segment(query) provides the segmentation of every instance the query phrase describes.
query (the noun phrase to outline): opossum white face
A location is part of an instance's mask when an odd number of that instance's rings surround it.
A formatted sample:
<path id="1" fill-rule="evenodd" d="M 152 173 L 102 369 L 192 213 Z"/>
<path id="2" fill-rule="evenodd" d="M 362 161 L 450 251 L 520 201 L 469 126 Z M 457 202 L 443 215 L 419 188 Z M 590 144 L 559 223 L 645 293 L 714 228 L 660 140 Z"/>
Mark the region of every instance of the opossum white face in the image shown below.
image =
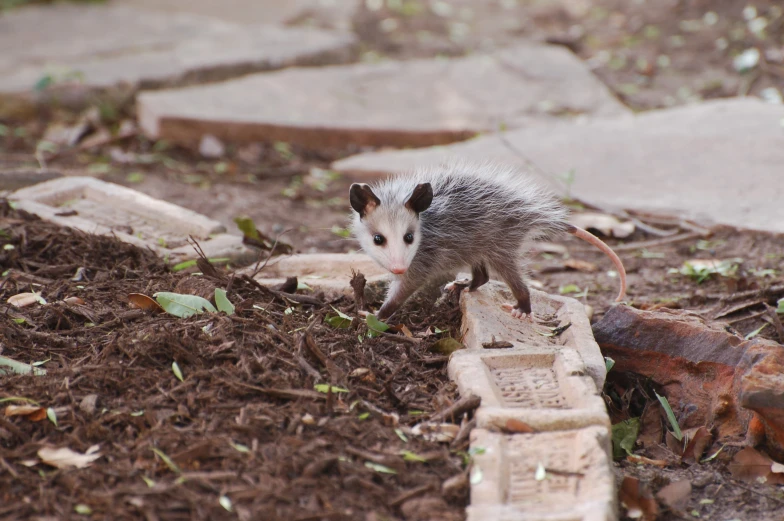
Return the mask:
<path id="1" fill-rule="evenodd" d="M 430 206 L 433 197 L 432 186 L 428 183 L 418 184 L 404 203 L 383 202 L 376 196 L 368 185 L 355 183 L 350 188 L 350 203 L 359 216 L 354 219 L 354 233 L 365 252 L 383 267 L 392 273 L 400 275 L 406 272 L 417 251 L 421 238 L 419 214 Z"/>

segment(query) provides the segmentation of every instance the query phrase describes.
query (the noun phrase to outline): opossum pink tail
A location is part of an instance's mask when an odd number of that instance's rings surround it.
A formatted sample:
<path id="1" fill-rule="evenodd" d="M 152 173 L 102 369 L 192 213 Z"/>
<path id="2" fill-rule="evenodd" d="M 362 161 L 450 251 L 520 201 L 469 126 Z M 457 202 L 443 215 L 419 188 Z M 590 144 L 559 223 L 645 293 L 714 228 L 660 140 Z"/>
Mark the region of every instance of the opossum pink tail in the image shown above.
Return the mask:
<path id="1" fill-rule="evenodd" d="M 620 278 L 620 290 L 616 301 L 620 302 L 624 299 L 626 292 L 626 272 L 621 260 L 613 250 L 597 237 L 590 233 L 580 228 L 570 225 L 567 232 L 587 242 L 596 247 L 611 259 L 617 270 Z"/>

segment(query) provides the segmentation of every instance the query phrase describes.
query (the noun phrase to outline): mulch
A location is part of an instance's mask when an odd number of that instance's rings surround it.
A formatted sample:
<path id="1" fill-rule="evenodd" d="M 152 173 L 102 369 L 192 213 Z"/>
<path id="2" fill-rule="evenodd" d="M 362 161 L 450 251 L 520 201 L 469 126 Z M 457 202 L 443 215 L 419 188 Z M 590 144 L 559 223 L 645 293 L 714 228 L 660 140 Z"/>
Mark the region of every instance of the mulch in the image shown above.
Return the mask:
<path id="1" fill-rule="evenodd" d="M 439 337 L 459 332 L 459 311 L 453 303 L 435 307 L 411 301 L 401 318 L 416 335 L 433 326 L 446 332 L 414 342 L 388 336 L 368 338 L 365 322 L 355 317 L 349 329 L 336 329 L 323 321 L 335 308 L 356 317 L 352 299 L 310 295 L 324 305 L 298 304 L 284 295 L 218 271 L 211 277 L 171 271 L 156 255 L 110 237 L 93 236 L 52 225 L 12 209 L 4 201 L 0 207 L 0 355 L 28 363 L 44 361 L 45 376 L 0 375 L 2 405 L 23 403 L 9 398 L 26 398 L 54 411 L 58 422 L 0 415 L 0 519 L 86 518 L 76 513 L 91 511 L 94 519 L 264 519 L 268 520 L 375 519 L 463 519 L 467 500 L 467 427 L 451 444 L 428 441 L 413 434 L 410 428 L 452 405 L 458 397 L 446 374 L 446 357 L 428 350 Z M 237 313 L 202 314 L 186 318 L 129 307 L 128 294 L 167 291 L 211 295 L 216 287 L 227 289 Z M 98 444 L 101 457 L 83 469 L 57 469 L 36 461 L 40 447 L 67 447 L 82 454 Z M 48 303 L 16 308 L 5 303 L 10 296 L 39 290 Z M 184 380 L 176 378 L 172 363 L 178 364 Z M 315 384 L 331 384 L 326 393 L 316 390 Z M 459 417 L 439 421 L 462 422 Z"/>

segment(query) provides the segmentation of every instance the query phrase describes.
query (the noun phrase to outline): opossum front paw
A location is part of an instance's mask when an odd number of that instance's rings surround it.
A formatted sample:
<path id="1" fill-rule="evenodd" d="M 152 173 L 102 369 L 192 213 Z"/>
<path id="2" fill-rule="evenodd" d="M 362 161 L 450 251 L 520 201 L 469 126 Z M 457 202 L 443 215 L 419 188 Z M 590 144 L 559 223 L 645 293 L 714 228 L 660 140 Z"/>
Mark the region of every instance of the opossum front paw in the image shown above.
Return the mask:
<path id="1" fill-rule="evenodd" d="M 506 303 L 501 306 L 505 309 L 509 310 L 511 314 L 514 318 L 532 320 L 532 313 L 527 312 L 522 309 L 517 305 L 510 303 Z"/>

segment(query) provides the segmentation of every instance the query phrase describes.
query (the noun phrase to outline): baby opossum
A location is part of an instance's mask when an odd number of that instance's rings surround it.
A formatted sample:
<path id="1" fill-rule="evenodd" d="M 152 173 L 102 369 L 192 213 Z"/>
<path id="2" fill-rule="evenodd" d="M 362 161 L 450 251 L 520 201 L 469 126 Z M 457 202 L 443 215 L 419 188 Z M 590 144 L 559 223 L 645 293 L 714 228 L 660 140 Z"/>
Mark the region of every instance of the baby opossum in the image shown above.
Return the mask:
<path id="1" fill-rule="evenodd" d="M 568 223 L 568 210 L 551 194 L 540 188 L 515 168 L 487 163 L 473 164 L 454 162 L 445 165 L 417 170 L 410 174 L 391 178 L 375 186 L 355 182 L 350 189 L 350 203 L 354 210 L 352 230 L 364 251 L 379 264 L 394 275 L 387 296 L 378 313 L 380 319 L 388 318 L 418 289 L 431 278 L 467 266 L 471 268 L 472 280 L 467 290 L 471 292 L 488 282 L 490 269 L 506 282 L 517 302 L 509 306 L 513 315 L 520 318 L 531 314 L 530 292 L 523 280 L 518 260 L 527 252 L 526 245 L 534 240 L 550 238 L 561 232 L 568 232 L 596 246 L 612 260 L 620 277 L 621 286 L 617 301 L 622 301 L 626 290 L 626 273 L 621 261 L 609 247 L 593 235 Z"/>

